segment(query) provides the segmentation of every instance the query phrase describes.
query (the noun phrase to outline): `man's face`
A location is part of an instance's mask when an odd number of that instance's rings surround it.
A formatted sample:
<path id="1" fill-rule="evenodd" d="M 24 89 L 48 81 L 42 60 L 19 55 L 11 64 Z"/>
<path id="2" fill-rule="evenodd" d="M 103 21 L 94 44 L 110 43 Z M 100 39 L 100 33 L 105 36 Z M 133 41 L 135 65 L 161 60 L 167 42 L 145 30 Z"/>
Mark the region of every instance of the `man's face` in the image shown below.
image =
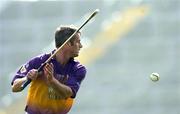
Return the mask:
<path id="1" fill-rule="evenodd" d="M 75 37 L 73 43 L 71 44 L 71 48 L 70 48 L 72 56 L 73 57 L 77 57 L 79 54 L 79 52 L 82 47 L 82 45 L 80 39 L 80 33 L 78 33 L 73 37 Z"/>

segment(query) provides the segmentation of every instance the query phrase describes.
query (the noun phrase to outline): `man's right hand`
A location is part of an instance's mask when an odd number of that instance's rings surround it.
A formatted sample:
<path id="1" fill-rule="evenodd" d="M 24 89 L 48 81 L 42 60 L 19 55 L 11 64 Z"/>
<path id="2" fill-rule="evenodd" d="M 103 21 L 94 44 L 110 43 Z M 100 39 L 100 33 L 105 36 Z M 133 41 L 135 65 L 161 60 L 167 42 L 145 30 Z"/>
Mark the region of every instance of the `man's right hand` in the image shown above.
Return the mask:
<path id="1" fill-rule="evenodd" d="M 12 91 L 14 92 L 18 92 L 22 91 L 22 89 L 21 85 L 26 81 L 27 81 L 27 79 L 35 80 L 37 78 L 38 74 L 38 70 L 34 69 L 30 70 L 27 74 L 26 77 L 21 78 L 17 78 L 14 82 L 12 86 Z"/>
<path id="2" fill-rule="evenodd" d="M 31 79 L 32 80 L 36 80 L 36 79 L 38 75 L 38 70 L 37 69 L 34 69 L 30 70 L 27 74 L 27 78 Z"/>

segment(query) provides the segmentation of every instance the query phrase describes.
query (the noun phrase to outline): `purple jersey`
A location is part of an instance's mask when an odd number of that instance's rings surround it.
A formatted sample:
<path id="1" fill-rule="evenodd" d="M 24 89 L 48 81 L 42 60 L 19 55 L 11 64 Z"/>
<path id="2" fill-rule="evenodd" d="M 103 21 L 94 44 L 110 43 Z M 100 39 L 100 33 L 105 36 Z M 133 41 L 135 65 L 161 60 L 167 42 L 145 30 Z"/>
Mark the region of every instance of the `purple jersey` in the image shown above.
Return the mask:
<path id="1" fill-rule="evenodd" d="M 73 92 L 73 95 L 69 98 L 65 99 L 61 99 L 60 95 L 58 95 L 54 89 L 48 86 L 46 82 L 46 78 L 42 72 L 42 75 L 39 75 L 37 79 L 32 81 L 29 88 L 27 102 L 26 111 L 31 114 L 37 114 L 35 113 L 42 114 L 66 114 L 70 109 L 73 103 L 73 99 L 74 99 L 82 81 L 85 77 L 86 73 L 86 68 L 77 61 L 73 60 L 75 59 L 70 59 L 68 63 L 64 66 L 63 66 L 54 58 L 52 58 L 50 62 L 53 63 L 54 69 L 54 76 L 58 81 L 62 83 L 62 80 L 66 78 L 68 80 L 67 81 L 63 83 L 71 88 Z M 50 54 L 45 54 L 34 58 L 20 68 L 13 79 L 12 81 L 12 85 L 15 79 L 25 77 L 29 70 L 34 69 L 38 69 L 41 65 L 43 63 L 50 57 Z"/>

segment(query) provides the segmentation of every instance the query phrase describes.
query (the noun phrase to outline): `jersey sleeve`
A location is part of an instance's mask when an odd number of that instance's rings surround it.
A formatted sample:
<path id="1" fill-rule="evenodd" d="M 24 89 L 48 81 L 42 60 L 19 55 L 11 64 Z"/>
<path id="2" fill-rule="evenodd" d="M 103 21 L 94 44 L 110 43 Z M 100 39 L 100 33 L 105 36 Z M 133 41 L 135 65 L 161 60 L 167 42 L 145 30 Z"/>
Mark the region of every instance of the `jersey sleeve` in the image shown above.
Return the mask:
<path id="1" fill-rule="evenodd" d="M 66 84 L 68 85 L 66 86 L 68 86 L 72 89 L 73 95 L 72 94 L 71 98 L 75 98 L 78 90 L 79 90 L 81 83 L 85 77 L 86 73 L 86 68 L 83 66 L 79 66 L 81 67 L 77 69 L 74 73 L 75 74 L 70 74 L 74 76 L 70 76 Z"/>
<path id="2" fill-rule="evenodd" d="M 32 69 L 38 69 L 39 68 L 41 64 L 44 60 L 43 61 L 44 57 L 43 56 L 40 56 L 33 58 L 25 64 L 21 66 L 15 74 L 13 79 L 11 83 L 12 86 L 14 82 L 17 78 L 22 78 L 26 76 L 28 72 Z"/>

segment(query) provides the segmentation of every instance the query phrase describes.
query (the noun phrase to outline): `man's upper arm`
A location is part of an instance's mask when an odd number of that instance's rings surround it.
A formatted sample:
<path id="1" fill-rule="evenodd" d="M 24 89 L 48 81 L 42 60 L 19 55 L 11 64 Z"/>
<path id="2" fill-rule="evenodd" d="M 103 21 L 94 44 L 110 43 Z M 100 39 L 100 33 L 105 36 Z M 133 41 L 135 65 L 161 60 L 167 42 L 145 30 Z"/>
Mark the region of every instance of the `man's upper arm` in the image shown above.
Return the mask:
<path id="1" fill-rule="evenodd" d="M 78 91 L 80 87 L 81 83 L 85 77 L 86 73 L 86 69 L 83 65 L 82 67 L 78 69 L 73 73 L 75 74 L 70 74 L 73 76 L 70 76 L 66 84 L 68 85 L 66 86 L 68 86 L 72 89 L 73 95 L 70 97 L 75 98 Z"/>

